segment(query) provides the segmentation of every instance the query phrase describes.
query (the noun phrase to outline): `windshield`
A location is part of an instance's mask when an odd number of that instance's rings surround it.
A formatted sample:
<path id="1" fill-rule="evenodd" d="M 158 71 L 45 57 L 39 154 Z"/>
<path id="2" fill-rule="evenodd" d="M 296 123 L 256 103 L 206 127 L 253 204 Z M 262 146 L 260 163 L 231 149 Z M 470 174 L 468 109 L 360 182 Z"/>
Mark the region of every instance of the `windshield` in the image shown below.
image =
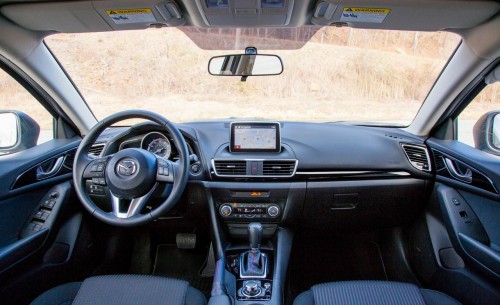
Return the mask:
<path id="1" fill-rule="evenodd" d="M 270 29 L 242 29 L 195 31 L 191 28 L 168 28 L 133 31 L 52 35 L 46 39 L 46 43 L 70 75 L 96 117 L 101 119 L 120 110 L 131 109 L 145 109 L 159 113 L 175 122 L 197 121 L 227 118 L 331 122 L 344 121 L 382 122 L 395 125 L 408 125 L 414 118 L 432 85 L 460 41 L 459 35 L 444 32 L 434 33 L 369 30 L 329 27 L 308 27 L 278 35 Z M 207 65 L 210 57 L 225 54 L 243 53 L 245 45 L 257 47 L 260 54 L 276 54 L 282 58 L 284 70 L 280 76 L 249 77 L 244 83 L 239 77 L 213 76 L 208 73 Z M 222 44 L 226 50 L 232 45 L 237 51 L 220 51 Z"/>

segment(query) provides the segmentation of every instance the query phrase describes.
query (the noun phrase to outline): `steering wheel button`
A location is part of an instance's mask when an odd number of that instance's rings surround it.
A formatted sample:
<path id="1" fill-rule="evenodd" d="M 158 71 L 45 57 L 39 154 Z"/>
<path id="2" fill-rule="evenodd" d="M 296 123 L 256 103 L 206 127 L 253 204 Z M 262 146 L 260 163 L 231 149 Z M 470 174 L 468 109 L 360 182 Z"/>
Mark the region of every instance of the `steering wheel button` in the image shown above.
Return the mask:
<path id="1" fill-rule="evenodd" d="M 102 172 L 104 169 L 104 165 L 101 164 L 97 166 L 97 171 Z"/>
<path id="2" fill-rule="evenodd" d="M 167 176 L 169 175 L 169 168 L 170 167 L 166 166 L 164 168 L 164 175 Z"/>
<path id="3" fill-rule="evenodd" d="M 104 177 L 104 173 L 102 172 L 92 172 L 91 174 L 92 178 L 100 178 Z"/>
<path id="4" fill-rule="evenodd" d="M 164 168 L 160 166 L 158 169 L 158 173 L 159 175 L 163 175 L 164 173 Z"/>
<path id="5" fill-rule="evenodd" d="M 93 172 L 97 171 L 97 166 L 98 168 L 97 164 L 95 164 L 91 166 L 91 171 Z"/>

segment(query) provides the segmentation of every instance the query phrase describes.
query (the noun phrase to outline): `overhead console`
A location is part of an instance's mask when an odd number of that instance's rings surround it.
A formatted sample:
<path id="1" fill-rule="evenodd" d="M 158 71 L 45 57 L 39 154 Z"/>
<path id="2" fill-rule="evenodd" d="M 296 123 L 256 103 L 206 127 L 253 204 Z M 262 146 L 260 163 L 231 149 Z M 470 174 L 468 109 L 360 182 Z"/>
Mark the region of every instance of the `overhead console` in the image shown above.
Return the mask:
<path id="1" fill-rule="evenodd" d="M 259 24 L 259 26 L 283 26 L 289 24 L 293 9 L 294 4 L 294 0 L 262 0 L 258 1 L 236 0 L 195 0 L 198 8 L 207 26 L 230 26 L 236 23 L 249 26 Z"/>

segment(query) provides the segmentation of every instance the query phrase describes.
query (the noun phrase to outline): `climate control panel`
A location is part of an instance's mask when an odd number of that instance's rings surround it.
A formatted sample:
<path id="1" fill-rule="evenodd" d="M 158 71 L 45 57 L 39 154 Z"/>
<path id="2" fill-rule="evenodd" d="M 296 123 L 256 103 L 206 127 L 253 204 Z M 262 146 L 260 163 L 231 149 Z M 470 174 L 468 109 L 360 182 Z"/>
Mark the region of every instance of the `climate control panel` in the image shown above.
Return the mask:
<path id="1" fill-rule="evenodd" d="M 245 218 L 250 219 L 254 218 L 261 219 L 273 219 L 279 217 L 281 213 L 281 209 L 279 205 L 272 203 L 223 203 L 219 208 L 219 213 L 223 218 L 228 219 L 232 219 Z"/>

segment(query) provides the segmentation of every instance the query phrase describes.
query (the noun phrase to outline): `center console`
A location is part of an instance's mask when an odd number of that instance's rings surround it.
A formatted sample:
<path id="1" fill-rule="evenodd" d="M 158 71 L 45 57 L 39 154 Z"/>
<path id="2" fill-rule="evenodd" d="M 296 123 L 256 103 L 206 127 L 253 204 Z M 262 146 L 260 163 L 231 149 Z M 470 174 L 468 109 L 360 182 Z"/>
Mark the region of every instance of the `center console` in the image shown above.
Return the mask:
<path id="1" fill-rule="evenodd" d="M 298 165 L 298 161 L 292 149 L 285 143 L 281 142 L 280 131 L 281 127 L 280 123 L 264 122 L 238 122 L 230 124 L 230 143 L 219 147 L 212 160 L 211 173 L 213 180 L 203 183 L 207 191 L 214 236 L 214 246 L 217 265 L 211 300 L 227 297 L 228 304 L 283 305 L 286 272 L 290 255 L 293 237 L 291 229 L 299 220 L 305 197 L 306 183 L 293 180 Z"/>

